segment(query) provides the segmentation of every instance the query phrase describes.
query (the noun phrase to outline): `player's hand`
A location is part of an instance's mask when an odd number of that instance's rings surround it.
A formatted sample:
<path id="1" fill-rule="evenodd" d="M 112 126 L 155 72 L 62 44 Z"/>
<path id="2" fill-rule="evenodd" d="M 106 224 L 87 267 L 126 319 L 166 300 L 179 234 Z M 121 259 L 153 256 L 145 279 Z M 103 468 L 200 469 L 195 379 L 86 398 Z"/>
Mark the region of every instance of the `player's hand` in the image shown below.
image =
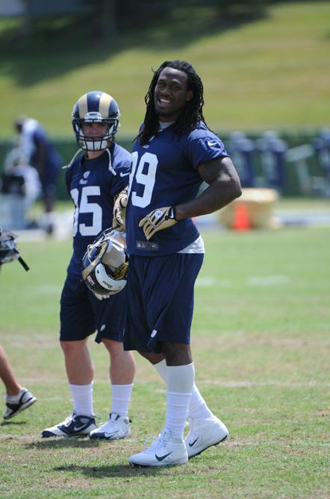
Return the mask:
<path id="1" fill-rule="evenodd" d="M 164 207 L 156 209 L 151 212 L 139 222 L 139 227 L 143 228 L 144 233 L 147 240 L 151 239 L 152 236 L 157 232 L 168 228 L 172 226 L 177 223 L 175 216 L 175 207 Z"/>
<path id="2" fill-rule="evenodd" d="M 114 202 L 113 213 L 112 228 L 120 231 L 125 232 L 125 212 L 127 204 L 127 188 L 126 188 L 115 197 Z"/>

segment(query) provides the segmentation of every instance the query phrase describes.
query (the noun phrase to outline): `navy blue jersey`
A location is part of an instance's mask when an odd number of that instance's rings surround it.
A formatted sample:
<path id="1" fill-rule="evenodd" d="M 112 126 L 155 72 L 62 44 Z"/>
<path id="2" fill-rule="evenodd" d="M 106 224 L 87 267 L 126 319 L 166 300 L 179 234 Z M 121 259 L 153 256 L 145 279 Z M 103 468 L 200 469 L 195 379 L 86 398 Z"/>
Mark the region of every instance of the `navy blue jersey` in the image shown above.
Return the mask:
<path id="1" fill-rule="evenodd" d="M 132 154 L 132 168 L 129 186 L 129 197 L 126 215 L 126 225 L 127 247 L 129 254 L 152 256 L 164 255 L 178 252 L 193 242 L 200 234 L 191 219 L 181 220 L 173 226 L 165 230 L 157 232 L 150 241 L 146 240 L 142 229 L 138 227 L 140 220 L 153 210 L 157 208 L 182 204 L 195 198 L 203 181 L 198 172 L 198 166 L 214 159 L 228 156 L 221 140 L 201 122 L 200 126 L 191 132 L 181 137 L 174 133 L 172 124 L 160 132 L 158 136 L 151 139 L 148 144 L 141 146 L 139 140 L 135 142 Z"/>
<path id="2" fill-rule="evenodd" d="M 103 231 L 111 226 L 113 210 L 113 198 L 126 187 L 128 183 L 131 161 L 131 155 L 124 149 L 115 143 L 111 148 L 106 150 L 101 156 L 95 159 L 87 159 L 82 155 L 68 167 L 66 178 L 67 187 L 75 205 L 73 240 L 73 254 L 68 269 L 69 275 L 81 275 L 81 261 L 88 245 Z"/>

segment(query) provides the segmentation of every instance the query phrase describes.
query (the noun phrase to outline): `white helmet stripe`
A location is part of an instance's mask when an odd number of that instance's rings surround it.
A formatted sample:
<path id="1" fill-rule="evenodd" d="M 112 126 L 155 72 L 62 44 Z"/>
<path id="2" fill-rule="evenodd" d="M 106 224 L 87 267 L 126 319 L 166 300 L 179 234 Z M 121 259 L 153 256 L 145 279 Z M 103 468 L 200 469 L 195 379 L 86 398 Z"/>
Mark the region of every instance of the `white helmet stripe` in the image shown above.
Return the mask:
<path id="1" fill-rule="evenodd" d="M 106 93 L 102 93 L 99 104 L 99 112 L 100 112 L 102 117 L 104 118 L 108 118 L 109 114 L 109 110 L 111 102 L 113 99 L 111 96 Z"/>

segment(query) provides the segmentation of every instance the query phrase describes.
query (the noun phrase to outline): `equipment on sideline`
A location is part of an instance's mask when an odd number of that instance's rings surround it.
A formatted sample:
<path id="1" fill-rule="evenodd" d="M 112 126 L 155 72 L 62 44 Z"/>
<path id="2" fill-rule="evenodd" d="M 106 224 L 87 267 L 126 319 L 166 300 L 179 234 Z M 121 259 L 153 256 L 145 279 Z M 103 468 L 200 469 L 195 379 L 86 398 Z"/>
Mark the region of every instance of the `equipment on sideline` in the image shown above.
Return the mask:
<path id="1" fill-rule="evenodd" d="M 82 274 L 83 280 L 88 288 L 99 298 L 106 298 L 121 291 L 125 287 L 127 282 L 125 277 L 128 269 L 128 262 L 126 261 L 125 244 L 125 235 L 111 228 L 106 230 L 91 244 L 87 248 L 87 250 L 82 260 Z"/>
<path id="2" fill-rule="evenodd" d="M 72 124 L 78 145 L 81 149 L 93 151 L 102 150 L 106 149 L 109 145 L 109 140 L 113 139 L 118 129 L 119 125 L 120 111 L 117 103 L 113 97 L 106 93 L 101 91 L 92 91 L 81 96 L 74 106 L 72 114 Z M 102 123 L 108 125 L 108 132 L 103 136 L 85 136 L 81 126 L 86 123 Z"/>

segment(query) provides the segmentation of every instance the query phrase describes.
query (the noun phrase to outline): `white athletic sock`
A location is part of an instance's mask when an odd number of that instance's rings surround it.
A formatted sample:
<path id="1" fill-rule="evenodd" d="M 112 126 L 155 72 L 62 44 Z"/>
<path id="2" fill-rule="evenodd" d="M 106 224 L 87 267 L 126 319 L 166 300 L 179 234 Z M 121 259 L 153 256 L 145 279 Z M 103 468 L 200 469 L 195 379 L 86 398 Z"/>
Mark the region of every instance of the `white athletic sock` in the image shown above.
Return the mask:
<path id="1" fill-rule="evenodd" d="M 6 402 L 11 403 L 17 403 L 22 395 L 23 391 L 27 390 L 26 389 L 22 387 L 17 395 L 10 395 L 6 394 Z"/>
<path id="2" fill-rule="evenodd" d="M 201 395 L 195 383 L 194 385 L 190 401 L 189 410 L 188 416 L 192 418 L 201 418 L 205 419 L 210 417 L 213 415 L 202 396 Z"/>
<path id="3" fill-rule="evenodd" d="M 203 418 L 205 419 L 212 416 L 213 414 L 208 407 L 205 401 L 201 395 L 195 383 L 194 383 L 190 400 L 188 416 L 192 418 Z M 154 365 L 155 368 L 166 384 L 167 382 L 167 367 L 165 359 L 160 362 Z"/>
<path id="4" fill-rule="evenodd" d="M 93 410 L 93 382 L 89 383 L 91 384 L 85 385 L 76 385 L 70 384 L 70 388 L 71 388 L 74 406 L 74 410 L 75 414 L 79 415 L 92 416 L 94 415 Z"/>
<path id="5" fill-rule="evenodd" d="M 166 361 L 164 358 L 163 360 L 153 365 L 157 371 L 158 373 L 165 382 L 167 385 L 167 366 Z"/>
<path id="6" fill-rule="evenodd" d="M 131 398 L 132 389 L 134 384 L 121 385 L 117 385 L 111 384 L 112 394 L 112 410 L 111 412 L 119 414 L 121 416 L 128 417 L 128 411 Z"/>
<path id="7" fill-rule="evenodd" d="M 191 392 L 194 382 L 194 365 L 192 362 L 191 364 L 179 366 L 167 366 L 167 408 L 165 424 L 165 429 L 169 430 L 173 436 L 183 439 L 184 428 L 186 419 L 188 414 L 189 404 L 191 396 Z"/>

